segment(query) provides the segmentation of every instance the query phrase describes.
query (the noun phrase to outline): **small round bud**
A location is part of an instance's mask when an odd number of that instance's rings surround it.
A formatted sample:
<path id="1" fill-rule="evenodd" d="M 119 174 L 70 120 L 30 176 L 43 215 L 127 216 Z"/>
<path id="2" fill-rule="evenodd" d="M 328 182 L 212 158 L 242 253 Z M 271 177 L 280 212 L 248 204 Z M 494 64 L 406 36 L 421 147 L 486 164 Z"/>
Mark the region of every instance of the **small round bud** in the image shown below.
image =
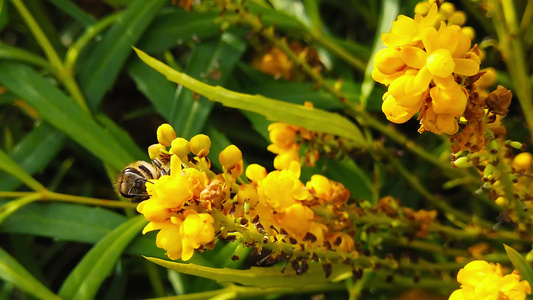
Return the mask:
<path id="1" fill-rule="evenodd" d="M 157 130 L 157 140 L 158 140 L 160 144 L 166 147 L 170 146 L 172 141 L 176 138 L 176 134 L 174 130 L 170 124 L 165 123 L 161 125 L 160 125 Z"/>
<path id="2" fill-rule="evenodd" d="M 181 158 L 182 158 L 189 154 L 191 150 L 189 141 L 183 138 L 177 138 L 172 141 L 171 145 L 170 152 L 176 155 Z"/>
<path id="3" fill-rule="evenodd" d="M 471 41 L 474 40 L 475 36 L 475 32 L 474 28 L 473 28 L 469 26 L 464 26 L 466 27 L 462 27 L 461 29 L 464 35 L 465 34 Z"/>
<path id="4" fill-rule="evenodd" d="M 464 156 L 465 157 L 461 157 L 452 162 L 452 166 L 455 168 L 465 168 L 471 166 L 471 164 L 468 159 L 468 157 Z"/>
<path id="5" fill-rule="evenodd" d="M 242 159 L 242 153 L 240 149 L 236 146 L 235 145 L 231 145 L 227 147 L 219 154 L 219 160 L 222 166 L 229 170 L 233 169 L 236 165 L 237 166 Z"/>
<path id="6" fill-rule="evenodd" d="M 514 148 L 517 149 L 524 151 L 521 149 L 523 149 L 525 145 L 519 142 L 515 141 L 511 141 L 509 145 Z"/>
<path id="7" fill-rule="evenodd" d="M 439 9 L 439 12 L 443 14 L 446 18 L 450 18 L 455 11 L 455 5 L 449 2 L 443 2 Z"/>
<path id="8" fill-rule="evenodd" d="M 495 201 L 496 204 L 500 206 L 506 206 L 508 203 L 507 199 L 504 197 L 500 197 L 502 196 L 498 197 Z"/>
<path id="9" fill-rule="evenodd" d="M 419 2 L 415 7 L 414 11 L 415 13 L 416 14 L 424 16 L 428 14 L 430 7 L 429 3 L 427 2 Z"/>
<path id="10" fill-rule="evenodd" d="M 448 25 L 456 25 L 461 26 L 465 24 L 466 20 L 466 14 L 462 11 L 456 11 L 450 16 L 448 21 Z"/>
<path id="11" fill-rule="evenodd" d="M 531 153 L 527 152 L 523 152 L 515 156 L 513 160 L 512 166 L 515 170 L 520 171 L 526 171 L 530 170 L 533 166 L 533 156 Z"/>
<path id="12" fill-rule="evenodd" d="M 265 168 L 263 166 L 256 164 L 252 164 L 247 167 L 247 168 L 245 173 L 247 178 L 251 181 L 253 182 L 257 182 L 263 179 L 267 176 L 267 172 Z"/>
<path id="13" fill-rule="evenodd" d="M 201 158 L 205 157 L 209 154 L 209 150 L 211 146 L 211 142 L 210 138 L 206 135 L 202 134 L 199 134 L 190 139 L 190 144 L 191 152 Z"/>

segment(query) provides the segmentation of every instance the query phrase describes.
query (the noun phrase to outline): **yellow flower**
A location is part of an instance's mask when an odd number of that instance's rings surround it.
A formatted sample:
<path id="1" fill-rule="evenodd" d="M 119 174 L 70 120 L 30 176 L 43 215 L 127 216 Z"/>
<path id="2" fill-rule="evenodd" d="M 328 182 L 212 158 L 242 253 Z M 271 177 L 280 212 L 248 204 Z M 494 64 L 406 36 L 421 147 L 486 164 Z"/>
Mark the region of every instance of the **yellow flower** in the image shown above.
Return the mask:
<path id="1" fill-rule="evenodd" d="M 269 204 L 274 209 L 278 211 L 282 211 L 295 203 L 299 200 L 306 200 L 309 194 L 307 190 L 299 179 L 300 173 L 300 165 L 296 162 L 292 162 L 288 169 L 284 170 L 271 172 L 262 180 L 258 184 L 259 199 Z"/>
<path id="2" fill-rule="evenodd" d="M 374 66 L 377 71 L 384 75 L 394 75 L 405 70 L 406 65 L 401 58 L 399 49 L 395 48 L 386 48 L 377 52 L 374 59 Z"/>
<path id="3" fill-rule="evenodd" d="M 180 226 L 179 222 L 173 221 L 169 220 L 162 222 L 150 222 L 143 230 L 143 234 L 144 234 L 150 231 L 159 230 L 156 237 L 156 246 L 165 250 L 166 250 L 166 255 L 171 259 L 175 260 L 180 258 L 182 254 L 182 243 L 179 237 L 180 231 Z"/>
<path id="4" fill-rule="evenodd" d="M 208 175 L 204 172 L 193 168 L 187 168 L 182 171 L 187 179 L 189 187 L 193 195 L 193 198 L 198 199 L 202 191 L 206 188 L 209 183 L 209 179 Z"/>
<path id="5" fill-rule="evenodd" d="M 299 145 L 294 145 L 291 149 L 281 152 L 275 157 L 273 163 L 275 169 L 280 170 L 288 169 L 291 163 L 294 162 L 299 162 L 300 158 L 299 151 Z M 270 147 L 269 150 L 271 150 Z"/>
<path id="6" fill-rule="evenodd" d="M 464 58 L 470 48 L 471 42 L 469 38 L 462 32 L 460 27 L 455 25 L 448 26 L 442 21 L 439 31 L 432 27 L 428 27 L 422 31 L 421 36 L 425 51 L 417 47 L 411 46 L 407 46 L 401 47 L 400 54 L 402 59 L 409 67 L 420 70 L 417 74 L 413 84 L 407 88 L 407 93 L 416 92 L 421 92 L 427 89 L 432 80 L 438 86 L 443 89 L 448 89 L 457 84 L 454 78 L 453 74 L 472 76 L 478 73 L 480 61 L 478 56 L 473 53 L 469 53 L 468 58 Z"/>
<path id="7" fill-rule="evenodd" d="M 166 208 L 179 209 L 184 205 L 186 201 L 192 199 L 193 193 L 189 186 L 189 183 L 187 177 L 183 175 L 174 176 L 164 175 L 159 178 L 154 184 L 153 189 L 153 193 L 149 200 L 153 199 L 157 200 L 160 205 L 166 207 Z"/>
<path id="8" fill-rule="evenodd" d="M 291 70 L 292 72 L 293 63 L 287 56 L 284 52 L 277 48 L 272 48 L 265 55 L 260 58 L 255 60 L 253 64 L 255 68 L 259 69 L 261 72 L 275 76 L 277 78 L 281 77 L 288 80 L 292 77 Z"/>
<path id="9" fill-rule="evenodd" d="M 280 226 L 287 230 L 289 233 L 294 234 L 302 239 L 309 230 L 312 221 L 314 217 L 314 213 L 309 207 L 305 206 L 300 203 L 295 203 L 284 210 L 279 220 Z"/>
<path id="10" fill-rule="evenodd" d="M 386 46 L 392 48 L 405 45 L 416 45 L 421 38 L 420 33 L 423 29 L 434 25 L 437 17 L 437 7 L 434 3 L 430 8 L 426 17 L 416 14 L 414 20 L 404 15 L 398 16 L 397 20 L 393 22 L 391 32 L 382 34 L 382 40 Z"/>
<path id="11" fill-rule="evenodd" d="M 268 128 L 269 132 L 269 137 L 272 142 L 276 147 L 278 152 L 279 151 L 287 150 L 291 148 L 295 142 L 296 138 L 296 132 L 293 127 L 285 123 L 277 122 L 279 123 L 274 123 L 270 124 Z"/>
<path id="12" fill-rule="evenodd" d="M 476 260 L 469 263 L 462 269 L 458 273 L 457 280 L 461 285 L 461 289 L 453 292 L 449 299 L 452 300 L 468 300 L 483 299 L 506 300 L 525 300 L 527 294 L 531 294 L 531 288 L 528 282 L 524 280 L 520 282 L 520 277 L 514 273 L 503 276 L 500 264 L 495 264 L 480 260 Z"/>
<path id="13" fill-rule="evenodd" d="M 140 202 L 137 206 L 137 211 L 142 214 L 143 214 L 146 219 L 153 222 L 160 222 L 164 221 L 169 218 L 173 213 L 171 209 L 162 205 L 157 199 L 150 198 L 150 199 Z"/>
<path id="14" fill-rule="evenodd" d="M 443 115 L 450 115 L 456 117 L 460 117 L 464 112 L 466 107 L 467 101 L 467 96 L 466 92 L 463 87 L 456 84 L 449 89 L 443 89 L 436 86 L 430 89 L 430 93 L 432 100 L 432 106 L 434 114 Z"/>
<path id="15" fill-rule="evenodd" d="M 439 135 L 443 133 L 450 135 L 455 134 L 458 130 L 458 124 L 456 119 L 453 115 L 443 114 L 439 115 L 435 113 L 431 104 L 427 108 L 422 115 L 421 122 L 422 126 L 419 130 L 421 133 L 426 130 L 434 133 Z"/>
<path id="16" fill-rule="evenodd" d="M 406 107 L 399 105 L 395 98 L 391 95 L 386 93 L 384 96 L 385 97 L 384 101 L 382 105 L 382 110 L 388 120 L 395 123 L 399 124 L 404 123 L 407 121 L 419 111 L 420 107 L 412 106 L 414 107 Z"/>
<path id="17" fill-rule="evenodd" d="M 185 219 L 180 225 L 180 232 L 183 251 L 180 258 L 185 261 L 189 260 L 194 255 L 194 250 L 200 248 L 200 246 L 208 244 L 214 241 L 215 235 L 214 226 L 213 228 L 214 219 L 210 214 L 204 213 L 199 214 L 194 211 L 187 211 Z"/>

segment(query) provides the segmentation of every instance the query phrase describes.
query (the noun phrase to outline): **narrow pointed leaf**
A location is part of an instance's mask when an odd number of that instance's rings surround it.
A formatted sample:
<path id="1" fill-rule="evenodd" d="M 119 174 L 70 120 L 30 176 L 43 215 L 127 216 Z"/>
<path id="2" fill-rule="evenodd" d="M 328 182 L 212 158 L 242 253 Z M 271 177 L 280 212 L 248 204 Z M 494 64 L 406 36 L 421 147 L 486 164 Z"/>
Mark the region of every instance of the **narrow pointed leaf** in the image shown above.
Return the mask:
<path id="1" fill-rule="evenodd" d="M 187 264 L 174 262 L 150 257 L 145 257 L 150 261 L 166 268 L 174 270 L 182 273 L 210 279 L 221 283 L 225 283 L 229 282 L 241 284 L 245 286 L 264 287 L 302 287 L 308 285 L 340 280 L 341 278 L 345 278 L 347 274 L 351 274 L 351 267 L 340 264 L 334 266 L 332 274 L 326 279 L 321 265 L 317 264 L 311 264 L 308 271 L 302 275 L 298 275 L 288 266 L 282 274 L 282 267 L 270 267 L 266 268 L 256 267 L 246 270 L 240 270 L 224 268 L 211 268 L 193 264 Z"/>
<path id="2" fill-rule="evenodd" d="M 176 91 L 175 85 L 165 79 L 164 76 L 149 67 L 141 61 L 135 60 L 129 64 L 127 70 L 129 75 L 135 82 L 138 90 L 144 94 L 152 104 L 155 109 L 167 122 L 170 119 L 172 102 Z"/>
<path id="3" fill-rule="evenodd" d="M 38 193 L 34 193 L 17 199 L 12 200 L 1 206 L 0 207 L 0 226 L 4 221 L 4 220 L 14 213 L 15 212 L 22 207 L 23 207 L 28 204 L 38 200 L 40 196 Z"/>
<path id="4" fill-rule="evenodd" d="M 517 251 L 510 247 L 505 244 L 504 245 L 505 250 L 515 269 L 519 271 L 521 278 L 529 282 L 530 286 L 533 286 L 533 270 L 532 268 L 527 262 Z"/>
<path id="5" fill-rule="evenodd" d="M 118 170 L 134 160 L 123 148 L 117 141 L 117 140 L 98 124 L 85 112 L 60 90 L 40 74 L 27 66 L 11 62 L 0 61 L 0 83 L 7 87 L 9 90 L 27 102 L 39 112 L 42 117 L 55 127 L 66 134 L 95 155 Z"/>
<path id="6" fill-rule="evenodd" d="M 32 203 L 22 208 L 5 220 L 0 226 L 0 232 L 39 236 L 51 238 L 55 240 L 60 240 L 84 243 L 95 244 L 128 219 L 124 216 L 109 210 L 98 207 L 92 207 L 75 204 L 63 203 L 54 203 L 53 205 L 41 203 Z M 156 247 L 155 242 L 155 235 L 148 234 L 144 236 L 139 235 L 135 239 L 127 248 L 125 252 L 136 255 L 149 255 L 164 258 L 164 251 Z M 9 202 L 0 200 L 0 205 Z"/>
<path id="7" fill-rule="evenodd" d="M 59 292 L 59 296 L 65 299 L 94 299 L 98 291 L 100 286 L 113 269 L 115 263 L 127 246 L 146 224 L 146 219 L 140 215 L 128 220 L 108 234 L 87 253 L 82 260 L 70 274 L 64 282 Z"/>
<path id="8" fill-rule="evenodd" d="M 227 81 L 230 77 L 236 64 L 246 49 L 246 44 L 235 34 L 226 31 L 218 40 L 211 43 L 203 43 L 195 47 L 187 69 L 187 73 L 199 77 L 202 73 L 207 75 L 202 81 L 209 84 L 225 85 Z M 208 101 L 203 97 L 197 100 L 190 90 L 178 88 L 172 108 L 172 116 L 169 122 L 175 128 L 178 135 L 188 139 L 200 133 L 205 124 L 213 106 L 213 102 Z"/>
<path id="9" fill-rule="evenodd" d="M 38 122 L 40 123 L 17 144 L 9 155 L 16 163 L 30 175 L 37 173 L 43 170 L 55 156 L 63 147 L 66 140 L 66 136 L 55 128 L 44 122 Z M 0 191 L 9 191 L 17 189 L 20 185 L 21 181 L 14 177 L 0 171 Z"/>
<path id="10" fill-rule="evenodd" d="M 277 100 L 267 98 L 260 95 L 251 95 L 234 92 L 218 86 L 214 87 L 201 82 L 173 69 L 143 52 L 137 49 L 135 49 L 140 58 L 151 67 L 166 76 L 168 80 L 180 84 L 213 101 L 219 102 L 226 106 L 230 107 L 254 112 L 265 116 L 272 121 L 281 121 L 306 128 L 313 131 L 329 133 L 348 138 L 356 142 L 364 143 L 361 132 L 352 122 L 338 114 L 316 109 L 311 109 L 300 105 L 296 105 Z"/>
<path id="11" fill-rule="evenodd" d="M 37 181 L 15 162 L 5 153 L 0 149 L 0 169 L 10 174 L 16 178 L 23 182 L 28 186 L 37 191 L 42 189 L 45 187 Z"/>
<path id="12" fill-rule="evenodd" d="M 131 4 L 120 18 L 91 53 L 83 70 L 80 75 L 80 86 L 87 98 L 87 103 L 92 111 L 97 108 L 106 92 L 113 86 L 114 82 L 127 58 L 131 52 L 131 46 L 135 44 L 148 26 L 157 12 L 161 9 L 166 0 L 137 0 Z"/>
<path id="13" fill-rule="evenodd" d="M 0 247 L 0 279 L 14 284 L 24 291 L 25 291 L 39 299 L 47 299 L 60 300 L 61 298 L 53 293 L 39 281 L 4 250 Z"/>
<path id="14" fill-rule="evenodd" d="M 175 9 L 177 10 L 163 12 L 159 15 L 155 17 L 153 22 L 142 37 L 138 44 L 140 49 L 144 49 L 150 53 L 155 53 L 163 51 L 175 46 L 191 41 L 197 41 L 217 36 L 222 34 L 219 26 L 214 23 L 215 19 L 219 17 L 220 13 L 216 11 L 198 12 L 192 11 L 188 12 L 182 9 Z"/>

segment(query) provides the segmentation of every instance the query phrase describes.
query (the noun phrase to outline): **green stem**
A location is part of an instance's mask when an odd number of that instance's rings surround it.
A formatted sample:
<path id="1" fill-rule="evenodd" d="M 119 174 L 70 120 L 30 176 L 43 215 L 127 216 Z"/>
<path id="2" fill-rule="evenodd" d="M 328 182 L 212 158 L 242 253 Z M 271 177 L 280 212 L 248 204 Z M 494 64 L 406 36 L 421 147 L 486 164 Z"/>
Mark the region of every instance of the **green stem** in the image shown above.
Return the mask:
<path id="1" fill-rule="evenodd" d="M 79 55 L 85 46 L 97 35 L 114 23 L 122 16 L 123 12 L 117 12 L 106 17 L 101 20 L 97 23 L 87 28 L 85 32 L 78 39 L 68 50 L 65 57 L 65 68 L 70 71 L 74 73 L 75 66 Z"/>
<path id="2" fill-rule="evenodd" d="M 429 202 L 436 207 L 445 212 L 446 218 L 453 222 L 456 218 L 468 223 L 472 221 L 472 216 L 454 208 L 448 205 L 446 201 L 435 196 L 428 191 L 415 176 L 408 172 L 406 168 L 396 159 L 393 158 L 389 160 L 391 164 L 408 183 L 420 194 Z M 480 225 L 489 228 L 493 227 L 493 223 L 480 219 L 478 221 Z M 390 157 L 388 153 L 383 152 L 385 157 Z"/>
<path id="3" fill-rule="evenodd" d="M 22 1 L 23 0 L 11 0 L 18 11 L 27 24 L 49 61 L 51 66 L 57 71 L 53 72 L 57 75 L 58 79 L 60 80 L 80 107 L 89 113 L 89 109 L 79 88 L 76 81 L 74 79 L 73 73 L 66 69 L 61 59 L 41 28 Z"/>
<path id="4" fill-rule="evenodd" d="M 0 197 L 10 198 L 19 197 L 24 197 L 32 195 L 37 195 L 40 201 L 54 201 L 76 203 L 87 205 L 103 206 L 107 207 L 124 208 L 128 208 L 132 209 L 136 208 L 137 204 L 128 202 L 114 200 L 110 200 L 87 197 L 71 195 L 64 194 L 53 192 L 43 188 L 39 191 L 33 192 L 0 192 Z"/>
<path id="5" fill-rule="evenodd" d="M 493 17 L 493 23 L 496 30 L 499 42 L 499 47 L 510 74 L 513 79 L 514 85 L 526 122 L 527 127 L 530 133 L 530 138 L 533 138 L 533 118 L 532 91 L 528 81 L 529 73 L 527 68 L 528 64 L 525 58 L 524 49 L 519 36 L 517 20 L 513 1 L 503 1 L 491 0 L 490 7 L 494 7 L 491 11 Z"/>

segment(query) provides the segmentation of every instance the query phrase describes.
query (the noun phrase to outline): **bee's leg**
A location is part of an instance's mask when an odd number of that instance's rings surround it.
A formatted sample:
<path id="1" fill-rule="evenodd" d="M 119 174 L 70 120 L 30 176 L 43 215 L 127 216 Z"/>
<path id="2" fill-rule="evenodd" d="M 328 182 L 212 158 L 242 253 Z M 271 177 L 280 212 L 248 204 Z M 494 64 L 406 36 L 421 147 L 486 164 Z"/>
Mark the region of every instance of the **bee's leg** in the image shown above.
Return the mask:
<path id="1" fill-rule="evenodd" d="M 158 159 L 154 159 L 153 161 L 152 159 L 152 163 L 155 167 L 157 172 L 158 169 L 160 173 L 160 176 L 167 175 L 169 175 L 169 172 L 168 172 L 164 169 L 162 164 Z"/>

